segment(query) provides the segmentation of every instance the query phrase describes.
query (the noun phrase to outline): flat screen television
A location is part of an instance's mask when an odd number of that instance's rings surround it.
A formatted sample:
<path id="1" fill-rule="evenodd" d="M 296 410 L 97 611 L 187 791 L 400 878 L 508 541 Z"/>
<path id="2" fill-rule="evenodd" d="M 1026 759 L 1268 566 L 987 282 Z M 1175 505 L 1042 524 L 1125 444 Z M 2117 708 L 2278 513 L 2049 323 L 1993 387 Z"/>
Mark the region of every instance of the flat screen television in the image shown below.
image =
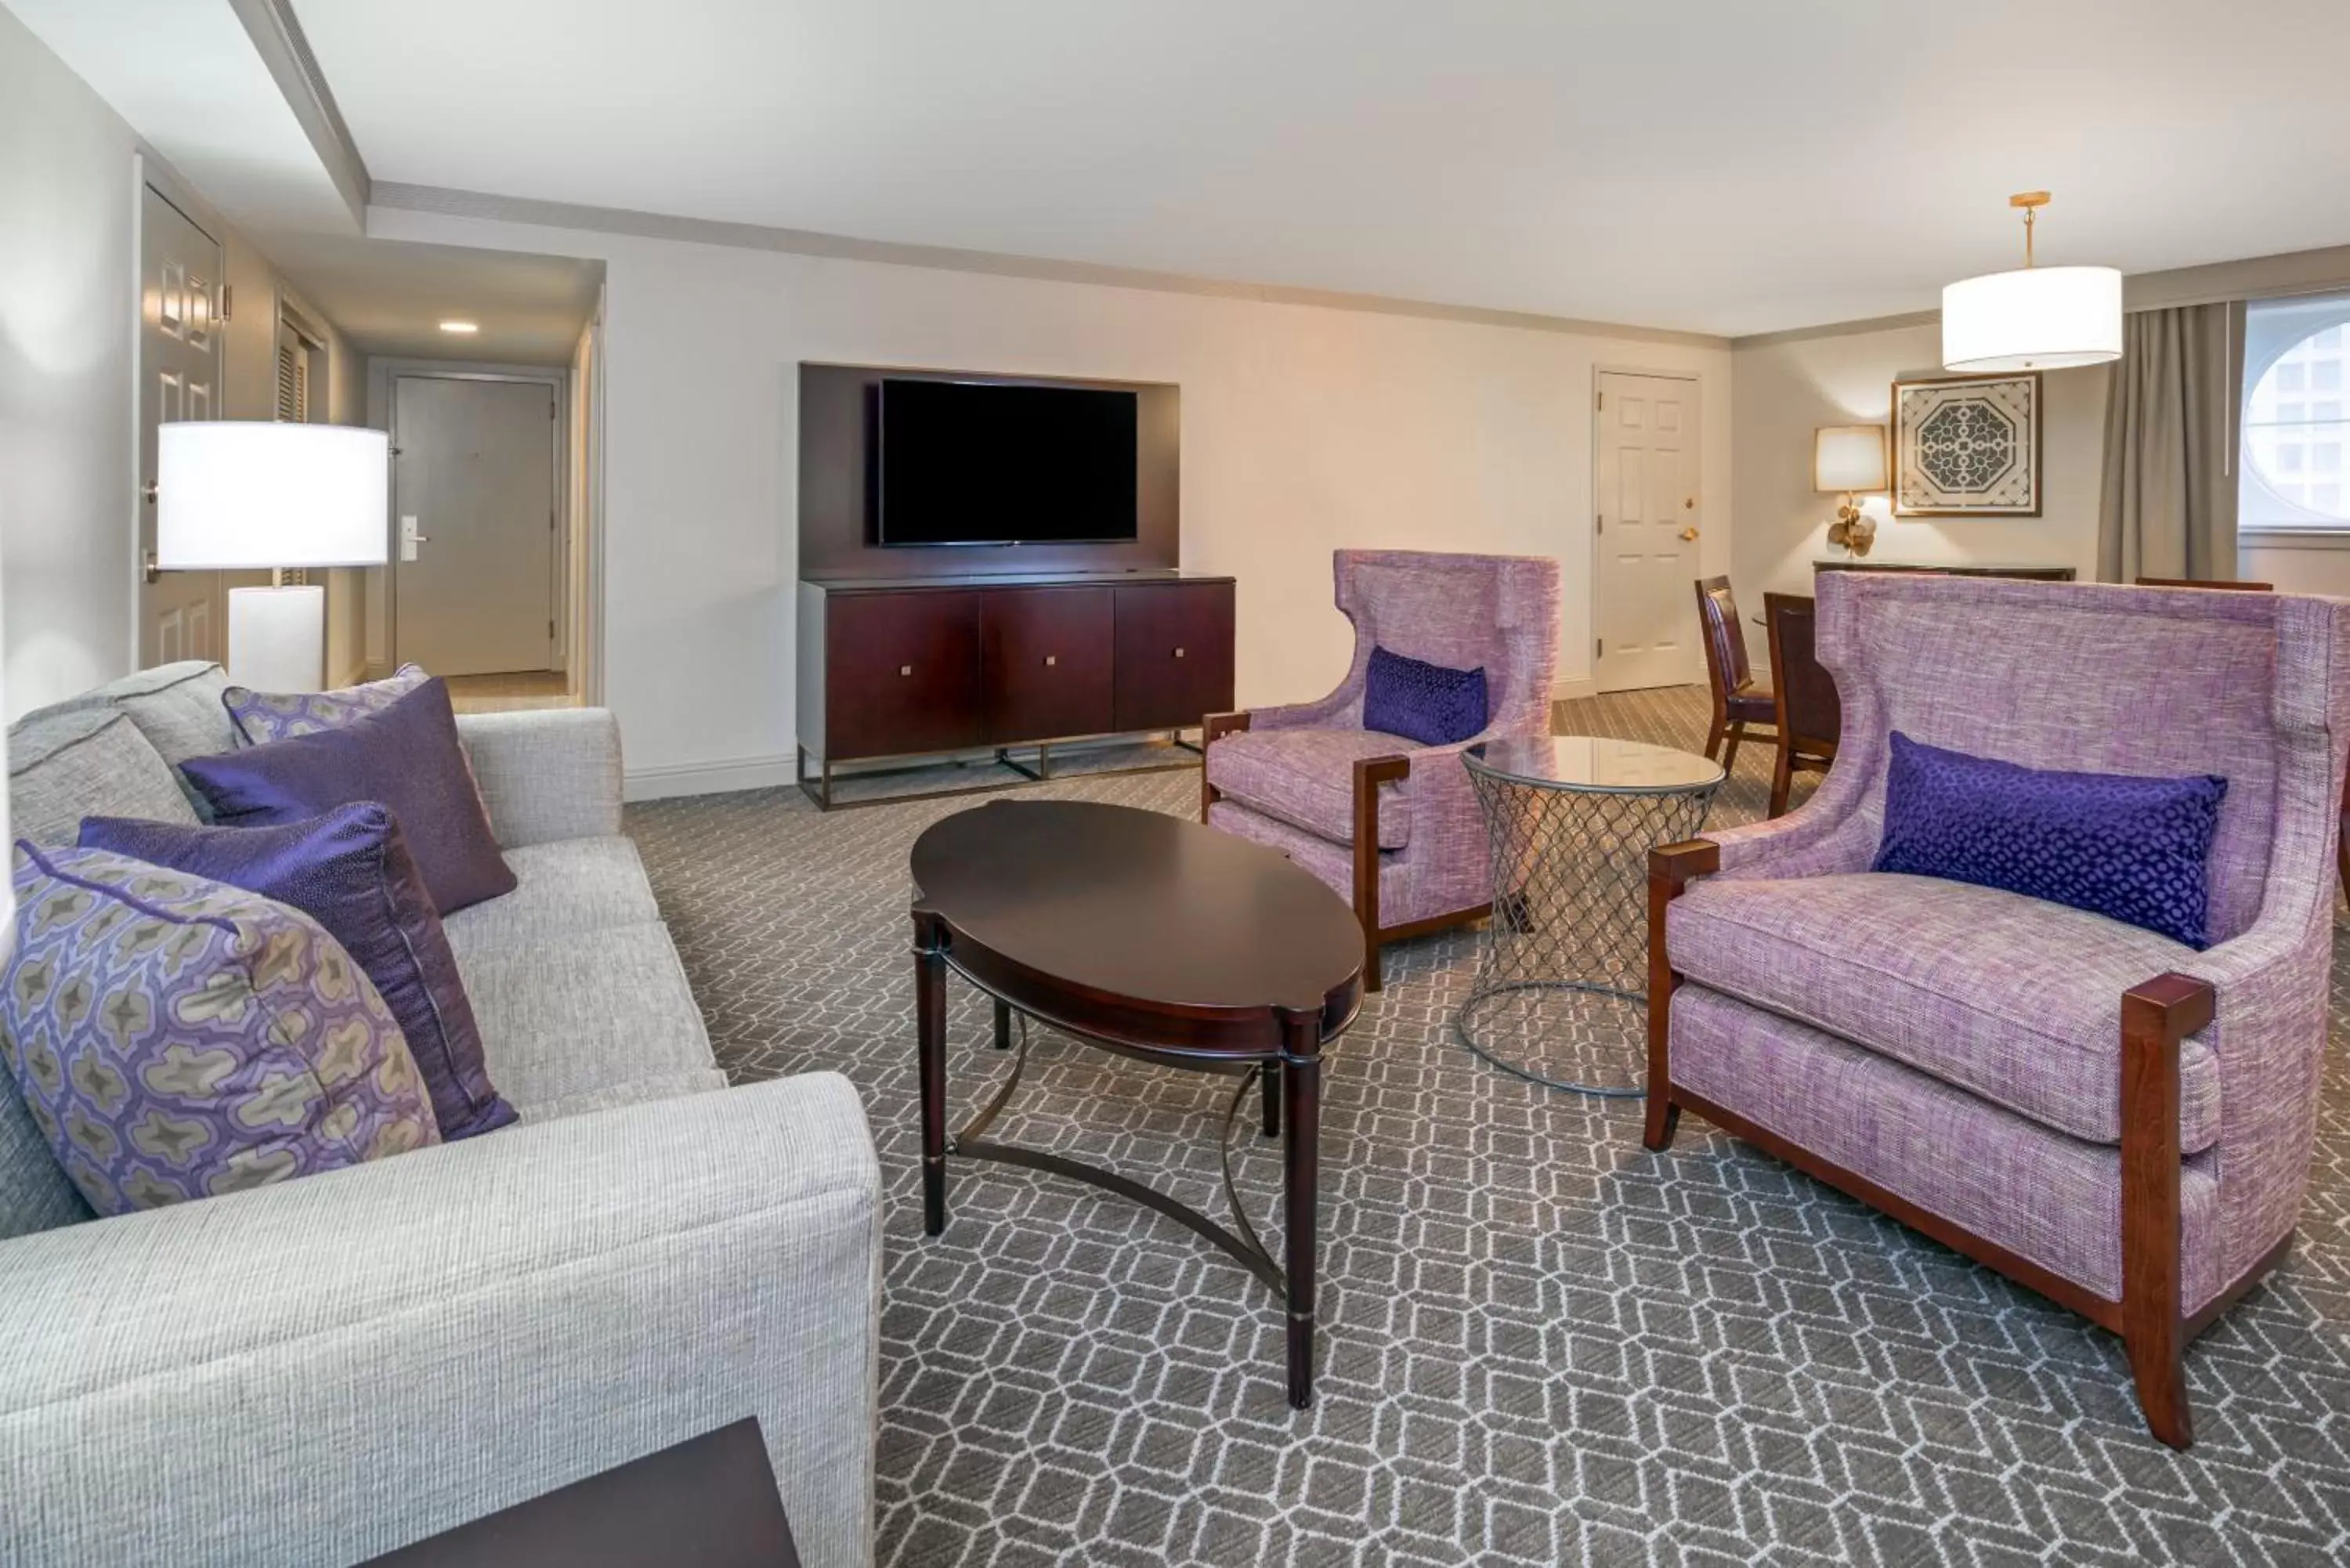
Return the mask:
<path id="1" fill-rule="evenodd" d="M 1137 393 L 1092 388 L 889 379 L 879 385 L 874 490 L 877 543 L 886 546 L 988 545 L 1117 542 L 1137 538 Z"/>

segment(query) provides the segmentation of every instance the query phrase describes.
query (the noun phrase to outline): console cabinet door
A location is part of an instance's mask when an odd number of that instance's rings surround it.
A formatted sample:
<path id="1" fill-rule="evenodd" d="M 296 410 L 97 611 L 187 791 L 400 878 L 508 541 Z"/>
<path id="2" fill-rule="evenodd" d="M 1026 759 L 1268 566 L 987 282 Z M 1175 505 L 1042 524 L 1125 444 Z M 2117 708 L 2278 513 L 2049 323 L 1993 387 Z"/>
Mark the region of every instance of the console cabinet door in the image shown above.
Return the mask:
<path id="1" fill-rule="evenodd" d="M 1234 597 L 1231 582 L 1130 584 L 1117 587 L 1117 672 L 1114 728 L 1120 732 L 1196 727 L 1208 712 L 1230 711 L 1233 702 Z"/>
<path id="2" fill-rule="evenodd" d="M 983 592 L 981 674 L 983 739 L 1000 744 L 1106 733 L 1113 729 L 1113 589 L 1108 587 L 1055 587 L 993 589 Z"/>
<path id="3" fill-rule="evenodd" d="M 834 761 L 969 748 L 980 743 L 980 594 L 974 591 L 832 593 L 827 603 L 827 756 Z"/>

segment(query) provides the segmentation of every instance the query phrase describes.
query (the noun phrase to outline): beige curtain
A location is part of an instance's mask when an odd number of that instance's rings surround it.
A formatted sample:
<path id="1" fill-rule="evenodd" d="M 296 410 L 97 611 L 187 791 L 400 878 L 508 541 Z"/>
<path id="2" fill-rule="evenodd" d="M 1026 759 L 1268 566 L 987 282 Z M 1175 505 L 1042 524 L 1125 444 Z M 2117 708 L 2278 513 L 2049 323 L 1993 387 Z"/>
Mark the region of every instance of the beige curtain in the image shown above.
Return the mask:
<path id="1" fill-rule="evenodd" d="M 2240 301 L 2135 312 L 2125 317 L 2124 357 L 2115 368 L 2108 397 L 2099 534 L 2099 578 L 2126 583 L 2137 576 L 2229 581 L 2237 577 L 2238 428 L 2243 359 L 2243 306 Z"/>

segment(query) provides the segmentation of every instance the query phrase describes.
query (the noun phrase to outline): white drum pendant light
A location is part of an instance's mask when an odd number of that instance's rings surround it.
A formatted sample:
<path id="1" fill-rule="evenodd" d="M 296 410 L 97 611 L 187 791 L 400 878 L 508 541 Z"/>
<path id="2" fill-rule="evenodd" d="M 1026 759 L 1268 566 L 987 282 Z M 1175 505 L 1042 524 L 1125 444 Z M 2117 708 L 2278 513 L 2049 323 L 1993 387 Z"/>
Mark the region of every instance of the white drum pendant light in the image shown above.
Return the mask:
<path id="1" fill-rule="evenodd" d="M 2033 249 L 2035 210 L 2050 202 L 2048 192 L 2012 195 L 2010 204 L 2024 212 L 2026 258 L 2024 268 L 1977 276 L 1947 286 L 1943 292 L 1942 333 L 1944 367 L 1953 372 L 1987 373 L 2061 369 L 2116 361 L 2122 354 L 2122 279 L 2117 269 L 2095 266 L 2036 267 Z"/>

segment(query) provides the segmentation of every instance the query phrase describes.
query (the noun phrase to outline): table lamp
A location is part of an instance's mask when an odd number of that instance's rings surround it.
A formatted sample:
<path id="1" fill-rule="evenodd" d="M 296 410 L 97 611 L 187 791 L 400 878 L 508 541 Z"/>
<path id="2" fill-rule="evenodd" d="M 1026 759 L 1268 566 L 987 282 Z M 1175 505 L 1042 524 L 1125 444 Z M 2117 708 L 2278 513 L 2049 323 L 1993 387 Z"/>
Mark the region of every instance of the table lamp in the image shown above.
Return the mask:
<path id="1" fill-rule="evenodd" d="M 1855 556 L 1867 556 L 1877 526 L 1856 501 L 1857 493 L 1883 493 L 1888 485 L 1883 426 L 1870 424 L 1816 428 L 1814 450 L 1814 492 L 1842 494 L 1842 501 L 1828 534 L 1829 544 L 1846 549 Z"/>
<path id="2" fill-rule="evenodd" d="M 233 588 L 228 595 L 227 671 L 237 683 L 265 691 L 314 691 L 325 686 L 325 590 L 323 586 L 284 584 L 285 569 L 383 565 L 387 560 L 390 438 L 382 431 L 355 427 L 260 421 L 185 421 L 159 427 L 156 566 L 161 570 L 271 570 L 273 586 Z"/>

